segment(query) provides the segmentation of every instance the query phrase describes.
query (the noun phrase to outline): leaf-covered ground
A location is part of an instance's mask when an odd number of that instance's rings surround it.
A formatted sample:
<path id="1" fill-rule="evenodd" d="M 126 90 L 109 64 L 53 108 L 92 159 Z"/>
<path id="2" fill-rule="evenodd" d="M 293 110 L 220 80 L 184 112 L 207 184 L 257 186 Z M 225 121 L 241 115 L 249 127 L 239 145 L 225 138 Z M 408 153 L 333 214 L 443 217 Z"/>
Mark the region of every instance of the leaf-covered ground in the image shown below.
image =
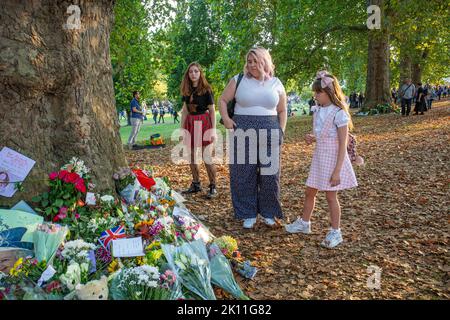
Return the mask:
<path id="1" fill-rule="evenodd" d="M 187 205 L 191 211 L 201 218 L 216 236 L 231 235 L 237 239 L 243 256 L 253 261 L 259 270 L 254 280 L 237 279 L 252 299 L 450 299 L 449 284 L 450 266 L 448 257 L 449 229 L 449 174 L 450 100 L 435 103 L 431 111 L 422 116 L 410 116 L 405 118 L 395 114 L 354 118 L 359 153 L 365 158 L 366 165 L 356 169 L 359 188 L 341 192 L 343 244 L 334 250 L 327 250 L 319 246 L 328 229 L 328 212 L 324 194 L 319 194 L 310 235 L 288 235 L 283 228 L 270 229 L 259 222 L 253 231 L 244 231 L 240 221 L 234 220 L 230 197 L 227 165 L 218 165 L 218 190 L 220 194 L 216 199 L 209 201 L 201 194 L 188 197 Z M 289 118 L 286 140 L 282 152 L 282 204 L 286 223 L 293 220 L 302 210 L 304 190 L 313 148 L 304 143 L 303 136 L 311 127 L 311 117 Z M 169 176 L 172 185 L 177 191 L 187 188 L 191 179 L 188 165 L 174 165 L 170 159 L 171 146 L 162 149 L 127 151 L 130 163 L 153 165 L 157 176 Z M 371 289 L 367 287 L 368 278 L 374 274 L 367 270 L 370 265 L 381 268 L 380 289 Z M 206 171 L 202 166 L 202 185 L 208 185 Z"/>

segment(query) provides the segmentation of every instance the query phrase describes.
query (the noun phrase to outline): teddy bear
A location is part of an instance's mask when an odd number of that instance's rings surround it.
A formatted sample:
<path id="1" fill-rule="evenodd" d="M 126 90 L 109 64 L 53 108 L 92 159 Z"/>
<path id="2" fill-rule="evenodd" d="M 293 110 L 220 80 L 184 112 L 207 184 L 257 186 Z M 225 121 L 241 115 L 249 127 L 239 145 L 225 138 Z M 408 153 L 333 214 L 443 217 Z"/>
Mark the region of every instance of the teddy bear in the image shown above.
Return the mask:
<path id="1" fill-rule="evenodd" d="M 106 276 L 102 276 L 101 280 L 94 280 L 89 282 L 84 285 L 77 285 L 75 290 L 77 299 L 82 300 L 107 300 L 109 292 L 108 289 L 108 280 Z"/>

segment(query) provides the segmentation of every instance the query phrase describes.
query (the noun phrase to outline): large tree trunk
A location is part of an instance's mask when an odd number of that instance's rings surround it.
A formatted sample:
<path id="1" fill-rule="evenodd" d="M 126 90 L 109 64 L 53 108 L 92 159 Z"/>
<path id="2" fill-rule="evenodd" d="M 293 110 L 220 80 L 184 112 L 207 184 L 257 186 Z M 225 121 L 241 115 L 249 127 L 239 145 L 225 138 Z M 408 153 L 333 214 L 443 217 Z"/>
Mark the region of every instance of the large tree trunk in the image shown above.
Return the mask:
<path id="1" fill-rule="evenodd" d="M 425 51 L 420 51 L 415 53 L 414 58 L 414 60 L 412 64 L 412 82 L 415 84 L 422 82 L 422 78 L 423 68 L 426 61 L 426 59 L 428 55 L 428 50 L 423 50 Z"/>
<path id="2" fill-rule="evenodd" d="M 20 199 L 28 200 L 46 188 L 44 181 L 35 183 L 31 180 L 45 180 L 49 172 L 57 170 L 73 156 L 79 156 L 92 170 L 92 175 L 98 191 L 113 189 L 112 173 L 117 167 L 127 165 L 119 134 L 116 112 L 109 49 L 109 39 L 113 18 L 114 0 L 75 0 L 71 1 L 53 0 L 3 0 L 1 4 L 0 17 L 0 112 L 2 125 L 0 127 L 0 147 L 7 146 L 35 160 L 36 164 L 24 183 L 25 193 L 17 192 L 13 198 L 0 197 L 0 205 L 10 205 Z M 81 10 L 81 24 L 79 29 L 67 29 L 62 26 L 71 21 L 66 9 L 73 4 L 78 5 Z"/>
<path id="3" fill-rule="evenodd" d="M 378 5 L 381 10 L 381 29 L 369 30 L 367 76 L 365 96 L 365 109 L 369 109 L 375 107 L 379 104 L 390 103 L 390 94 L 389 53 L 389 32 L 386 21 L 384 4 L 384 0 L 370 0 L 368 5 Z"/>
<path id="4" fill-rule="evenodd" d="M 401 47 L 400 50 L 400 65 L 399 63 L 400 75 L 399 84 L 398 88 L 402 88 L 401 87 L 406 79 L 411 79 L 412 61 L 411 55 L 410 52 L 407 47 Z"/>

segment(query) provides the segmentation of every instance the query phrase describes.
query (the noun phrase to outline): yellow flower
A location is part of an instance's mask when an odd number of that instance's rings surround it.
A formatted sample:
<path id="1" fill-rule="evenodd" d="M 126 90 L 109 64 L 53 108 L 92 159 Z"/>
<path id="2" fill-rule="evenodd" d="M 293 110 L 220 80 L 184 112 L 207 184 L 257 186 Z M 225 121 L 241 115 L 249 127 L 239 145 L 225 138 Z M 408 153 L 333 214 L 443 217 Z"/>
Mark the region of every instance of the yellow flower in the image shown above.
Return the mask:
<path id="1" fill-rule="evenodd" d="M 223 236 L 221 237 L 216 239 L 216 244 L 222 249 L 224 249 L 230 254 L 238 249 L 237 241 L 233 238 L 229 236 Z"/>
<path id="2" fill-rule="evenodd" d="M 161 242 L 159 241 L 154 241 L 146 247 L 146 251 L 150 251 L 155 248 L 159 248 L 161 246 Z"/>
<path id="3" fill-rule="evenodd" d="M 139 267 L 140 266 L 144 265 L 144 257 L 136 257 L 136 263 Z"/>
<path id="4" fill-rule="evenodd" d="M 117 259 L 114 259 L 108 266 L 108 271 L 109 273 L 113 273 L 119 269 L 119 264 Z"/>
<path id="5" fill-rule="evenodd" d="M 13 276 L 17 276 L 21 273 L 21 269 L 20 268 L 23 263 L 23 258 L 19 258 L 15 263 L 13 267 L 10 271 L 10 275 Z"/>
<path id="6" fill-rule="evenodd" d="M 154 221 L 154 219 L 151 219 L 147 221 L 142 221 L 136 224 L 135 227 L 136 230 L 140 229 L 141 227 L 147 225 L 145 226 L 149 226 L 149 227 L 153 225 Z"/>

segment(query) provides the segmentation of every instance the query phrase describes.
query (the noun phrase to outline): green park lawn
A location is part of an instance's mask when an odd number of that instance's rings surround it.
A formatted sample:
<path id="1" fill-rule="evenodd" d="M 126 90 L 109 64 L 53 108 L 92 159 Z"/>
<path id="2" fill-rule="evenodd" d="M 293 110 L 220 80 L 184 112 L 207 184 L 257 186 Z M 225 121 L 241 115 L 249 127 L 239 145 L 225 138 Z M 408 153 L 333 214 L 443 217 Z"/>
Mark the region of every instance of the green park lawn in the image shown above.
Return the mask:
<path id="1" fill-rule="evenodd" d="M 150 139 L 150 136 L 157 133 L 163 136 L 165 142 L 167 143 L 171 140 L 171 136 L 174 130 L 180 128 L 180 123 L 174 123 L 173 116 L 172 118 L 169 114 L 165 114 L 164 119 L 165 123 L 155 124 L 151 115 L 146 118 L 149 120 L 144 120 L 144 122 L 137 137 L 136 142 L 138 144 L 142 144 Z M 126 144 L 131 131 L 132 126 L 128 126 L 126 120 L 120 120 L 120 134 L 122 143 Z M 294 112 L 296 116 L 302 116 L 301 107 L 302 106 L 294 104 L 293 107 L 298 109 L 298 111 Z M 217 124 L 218 129 L 224 131 L 223 125 Z M 220 118 L 219 112 L 216 112 L 216 118 L 218 123 Z M 181 113 L 178 118 L 181 122 Z"/>

